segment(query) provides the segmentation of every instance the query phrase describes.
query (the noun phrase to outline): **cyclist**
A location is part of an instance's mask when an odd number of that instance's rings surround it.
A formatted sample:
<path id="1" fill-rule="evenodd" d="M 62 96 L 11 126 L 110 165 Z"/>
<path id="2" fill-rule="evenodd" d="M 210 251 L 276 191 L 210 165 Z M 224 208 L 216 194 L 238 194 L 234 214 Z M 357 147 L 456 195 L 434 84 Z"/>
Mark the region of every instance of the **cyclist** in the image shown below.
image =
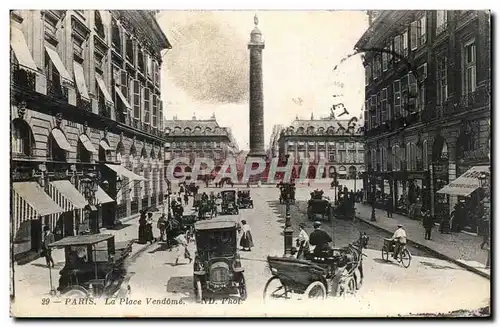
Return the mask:
<path id="1" fill-rule="evenodd" d="M 394 233 L 391 239 L 391 240 L 395 242 L 395 247 L 393 255 L 393 258 L 397 260 L 398 256 L 406 243 L 407 236 L 402 224 L 398 224 L 398 228 L 397 229 Z"/>

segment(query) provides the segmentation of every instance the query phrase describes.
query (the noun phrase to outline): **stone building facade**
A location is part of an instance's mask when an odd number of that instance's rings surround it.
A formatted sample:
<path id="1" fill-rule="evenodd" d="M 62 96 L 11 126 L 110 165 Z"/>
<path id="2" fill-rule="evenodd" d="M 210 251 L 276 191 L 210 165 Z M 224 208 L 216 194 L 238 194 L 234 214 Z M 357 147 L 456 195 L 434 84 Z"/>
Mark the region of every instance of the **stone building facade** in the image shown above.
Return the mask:
<path id="1" fill-rule="evenodd" d="M 117 219 L 136 214 L 142 208 L 161 205 L 165 188 L 163 174 L 163 118 L 160 87 L 161 50 L 171 47 L 158 25 L 152 12 L 146 11 L 60 10 L 11 10 L 11 135 L 12 211 L 11 228 L 15 251 L 19 255 L 38 251 L 42 240 L 42 231 L 45 226 L 55 232 L 57 238 L 88 231 L 95 233 L 102 227 L 114 225 Z"/>
<path id="2" fill-rule="evenodd" d="M 489 125 L 491 107 L 490 96 L 491 83 L 490 62 L 490 14 L 486 11 L 417 11 L 380 11 L 370 14 L 371 25 L 355 46 L 358 50 L 371 49 L 365 52 L 364 63 L 366 70 L 365 108 L 366 128 L 366 164 L 368 168 L 365 184 L 370 183 L 368 198 L 380 206 L 389 199 L 400 210 L 409 214 L 409 205 L 415 204 L 431 211 L 437 220 L 448 215 L 460 197 L 435 193 L 470 168 L 477 165 L 490 165 L 489 154 L 489 141 L 491 133 Z M 466 223 L 466 229 L 476 232 L 478 222 L 472 217 Z M 400 57 L 374 50 L 382 48 L 396 52 Z M 478 197 L 473 194 L 466 201 L 477 201 Z"/>
<path id="3" fill-rule="evenodd" d="M 279 158 L 283 161 L 288 154 L 294 161 L 294 171 L 292 175 L 296 178 L 299 177 L 301 166 L 303 161 L 309 161 L 309 166 L 306 178 L 314 179 L 317 175 L 321 178 L 333 178 L 335 171 L 339 178 L 358 178 L 359 174 L 365 170 L 364 163 L 364 149 L 363 122 L 355 117 L 350 120 L 340 120 L 333 118 L 314 119 L 312 116 L 310 120 L 303 120 L 296 118 L 291 125 L 284 128 L 281 132 L 279 138 Z M 323 172 L 317 172 L 319 161 L 325 161 L 325 166 Z"/>
<path id="4" fill-rule="evenodd" d="M 281 133 L 282 130 L 284 130 L 284 126 L 282 125 L 274 125 L 273 128 L 270 138 L 269 145 L 267 150 L 266 157 L 269 160 L 273 158 L 279 158 L 279 140 Z"/>
<path id="5" fill-rule="evenodd" d="M 189 164 L 180 164 L 174 167 L 174 174 L 179 173 L 188 174 L 192 171 L 196 158 L 208 158 L 214 160 L 216 172 L 220 169 L 228 157 L 235 157 L 239 151 L 238 145 L 232 134 L 231 129 L 226 127 L 221 127 L 218 123 L 214 114 L 210 119 L 197 119 L 194 114 L 191 120 L 181 120 L 176 117 L 171 120 L 166 120 L 165 125 L 165 135 L 166 139 L 165 148 L 165 168 L 175 158 L 185 157 L 189 159 Z"/>

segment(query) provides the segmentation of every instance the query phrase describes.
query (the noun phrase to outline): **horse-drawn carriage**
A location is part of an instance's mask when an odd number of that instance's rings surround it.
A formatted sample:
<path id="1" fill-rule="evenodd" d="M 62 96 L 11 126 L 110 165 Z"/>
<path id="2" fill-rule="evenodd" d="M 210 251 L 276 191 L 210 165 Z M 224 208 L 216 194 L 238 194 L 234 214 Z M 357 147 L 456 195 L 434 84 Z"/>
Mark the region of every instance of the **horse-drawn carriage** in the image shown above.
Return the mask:
<path id="1" fill-rule="evenodd" d="M 99 297 L 126 296 L 130 291 L 130 287 L 126 284 L 130 278 L 127 274 L 126 268 L 124 264 L 125 259 L 129 256 L 132 250 L 132 242 L 127 242 L 115 243 L 114 235 L 108 234 L 96 234 L 90 235 L 69 236 L 48 245 L 51 248 L 64 248 L 65 254 L 65 264 L 59 273 L 60 277 L 57 289 L 63 297 L 74 297 L 78 298 L 95 297 Z M 57 292 L 52 288 L 52 274 L 49 266 L 51 292 L 54 296 Z"/>
<path id="2" fill-rule="evenodd" d="M 279 199 L 280 203 L 285 203 L 289 199 L 291 203 L 295 203 L 295 194 L 296 188 L 295 183 L 285 183 L 281 182 L 277 184 L 277 188 L 281 189 L 280 190 L 280 194 Z"/>
<path id="3" fill-rule="evenodd" d="M 253 208 L 253 201 L 250 195 L 250 190 L 248 189 L 244 189 L 246 190 L 238 190 L 237 199 L 239 209 L 242 209 Z"/>
<path id="4" fill-rule="evenodd" d="M 215 198 L 203 197 L 202 197 L 200 202 L 198 204 L 196 210 L 197 208 L 198 217 L 199 219 L 212 218 L 217 216 L 217 207 Z"/>
<path id="5" fill-rule="evenodd" d="M 323 195 L 325 193 L 321 190 L 316 190 L 310 193 L 311 197 L 308 201 L 307 214 L 309 220 L 315 220 L 327 218 L 329 222 L 332 218 L 334 209 L 331 200 Z"/>
<path id="6" fill-rule="evenodd" d="M 223 215 L 231 214 L 231 215 L 240 213 L 239 212 L 239 208 L 238 207 L 236 195 L 236 191 L 234 190 L 225 190 L 220 193 L 222 198 L 221 210 Z"/>
<path id="7" fill-rule="evenodd" d="M 291 299 L 295 297 L 310 299 L 325 299 L 328 295 L 335 296 L 339 296 L 353 293 L 361 287 L 363 278 L 362 258 L 363 254 L 361 249 L 366 248 L 368 241 L 366 234 L 360 234 L 360 238 L 355 242 L 343 248 L 330 250 L 324 257 L 316 257 L 312 254 L 306 254 L 306 259 L 302 260 L 294 258 L 268 256 L 267 260 L 272 276 L 267 282 L 264 289 L 263 296 L 265 301 L 280 299 Z"/>
<path id="8" fill-rule="evenodd" d="M 174 245 L 175 241 L 175 237 L 182 233 L 186 233 L 188 240 L 194 233 L 194 225 L 197 220 L 197 215 L 183 215 L 179 217 L 173 217 L 167 220 L 165 230 L 167 242 L 167 246 L 170 247 Z"/>

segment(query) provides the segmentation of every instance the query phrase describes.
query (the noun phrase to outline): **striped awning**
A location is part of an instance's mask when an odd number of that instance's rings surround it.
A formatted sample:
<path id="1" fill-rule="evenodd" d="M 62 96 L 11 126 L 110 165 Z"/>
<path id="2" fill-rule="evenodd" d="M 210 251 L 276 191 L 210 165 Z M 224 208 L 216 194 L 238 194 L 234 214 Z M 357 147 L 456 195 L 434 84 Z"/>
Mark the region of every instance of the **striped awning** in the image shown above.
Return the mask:
<path id="1" fill-rule="evenodd" d="M 27 68 L 37 73 L 38 69 L 34 61 L 27 43 L 23 33 L 21 30 L 11 25 L 11 38 L 10 42 L 12 50 L 13 50 L 17 60 L 20 66 Z"/>
<path id="2" fill-rule="evenodd" d="M 46 45 L 45 49 L 50 58 L 50 59 L 56 68 L 59 73 L 61 77 L 69 81 L 73 81 L 69 73 L 66 69 L 62 61 L 57 52 Z"/>
<path id="3" fill-rule="evenodd" d="M 132 108 L 126 97 L 125 97 L 121 91 L 120 87 L 116 86 L 115 87 L 115 91 L 118 96 L 124 105 L 127 109 L 132 109 Z"/>
<path id="4" fill-rule="evenodd" d="M 120 165 L 106 164 L 107 167 L 116 172 L 119 176 L 127 178 L 131 180 L 145 180 L 145 178 L 141 176 L 136 174 L 131 171 Z"/>
<path id="5" fill-rule="evenodd" d="M 474 166 L 463 174 L 452 182 L 436 192 L 439 193 L 460 196 L 470 196 L 470 194 L 480 187 L 480 182 L 478 177 L 483 173 L 489 172 L 489 166 Z"/>
<path id="6" fill-rule="evenodd" d="M 72 185 L 70 181 L 66 180 L 61 180 L 57 181 L 51 181 L 48 186 L 48 192 L 52 199 L 62 208 L 66 211 L 70 211 L 76 209 L 83 209 L 87 205 L 87 201 L 83 195 Z"/>
<path id="7" fill-rule="evenodd" d="M 30 219 L 40 216 L 44 216 L 64 212 L 64 210 L 55 203 L 44 191 L 40 185 L 36 182 L 13 182 L 14 200 L 15 203 L 21 203 L 20 210 L 17 210 L 15 204 L 14 209 L 17 215 L 21 214 L 22 218 L 27 217 Z"/>
<path id="8" fill-rule="evenodd" d="M 95 194 L 96 199 L 98 204 L 102 204 L 107 203 L 114 202 L 114 201 L 99 185 L 98 188 Z"/>
<path id="9" fill-rule="evenodd" d="M 103 79 L 99 74 L 97 74 L 95 75 L 97 83 L 106 100 L 111 103 L 114 103 L 112 97 L 107 89 L 107 88 Z"/>

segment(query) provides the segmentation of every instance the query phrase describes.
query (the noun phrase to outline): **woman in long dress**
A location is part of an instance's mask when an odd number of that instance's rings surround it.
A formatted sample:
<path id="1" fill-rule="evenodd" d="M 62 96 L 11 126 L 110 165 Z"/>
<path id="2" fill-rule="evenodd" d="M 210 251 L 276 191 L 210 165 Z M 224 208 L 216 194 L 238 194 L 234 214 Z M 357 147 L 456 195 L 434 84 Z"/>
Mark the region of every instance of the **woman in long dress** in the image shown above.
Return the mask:
<path id="1" fill-rule="evenodd" d="M 247 223 L 246 220 L 242 220 L 241 223 L 241 229 L 242 235 L 240 241 L 240 247 L 241 245 L 243 251 L 251 251 L 251 247 L 255 246 L 254 245 L 250 227 Z"/>

